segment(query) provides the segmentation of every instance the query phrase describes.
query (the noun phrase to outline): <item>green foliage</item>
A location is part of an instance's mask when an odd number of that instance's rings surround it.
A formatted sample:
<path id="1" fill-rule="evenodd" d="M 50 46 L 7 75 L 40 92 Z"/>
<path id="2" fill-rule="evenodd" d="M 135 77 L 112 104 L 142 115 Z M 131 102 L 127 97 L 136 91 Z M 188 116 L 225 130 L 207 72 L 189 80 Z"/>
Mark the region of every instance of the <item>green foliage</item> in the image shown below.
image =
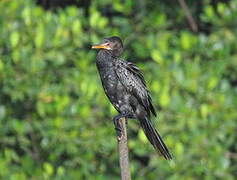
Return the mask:
<path id="1" fill-rule="evenodd" d="M 147 9 L 142 7 L 144 2 L 123 1 L 92 1 L 89 10 L 89 16 L 85 16 L 85 8 L 71 6 L 64 9 L 58 9 L 54 12 L 45 10 L 30 0 L 2 0 L 0 4 L 0 145 L 0 179 L 17 179 L 21 180 L 34 179 L 119 179 L 118 153 L 116 147 L 116 141 L 112 118 L 116 113 L 104 95 L 95 65 L 95 51 L 90 50 L 89 45 L 100 42 L 103 37 L 118 35 L 124 39 L 126 48 L 125 53 L 125 58 L 137 63 L 143 71 L 156 106 L 159 110 L 158 119 L 154 121 L 175 158 L 169 162 L 157 156 L 136 121 L 129 121 L 129 144 L 132 175 L 134 179 L 193 179 L 235 179 L 237 170 L 236 130 L 237 108 L 237 31 L 233 26 L 236 21 L 237 13 L 237 0 L 231 0 L 229 4 L 219 3 L 214 7 L 206 1 L 199 18 L 210 27 L 209 33 L 200 32 L 195 34 L 184 28 L 176 29 L 176 21 L 172 19 L 163 11 L 164 7 L 156 5 L 156 0 L 146 4 Z M 106 16 L 101 12 L 102 7 L 109 7 L 120 15 Z M 177 15 L 177 22 L 186 21 L 185 17 Z"/>

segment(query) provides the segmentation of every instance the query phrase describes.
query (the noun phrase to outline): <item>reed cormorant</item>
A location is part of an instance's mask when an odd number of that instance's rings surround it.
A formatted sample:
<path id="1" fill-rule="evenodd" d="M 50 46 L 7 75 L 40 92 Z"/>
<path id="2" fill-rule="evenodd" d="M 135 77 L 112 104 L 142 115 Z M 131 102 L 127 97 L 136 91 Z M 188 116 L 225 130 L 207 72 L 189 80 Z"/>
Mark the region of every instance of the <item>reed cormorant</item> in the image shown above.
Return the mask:
<path id="1" fill-rule="evenodd" d="M 152 104 L 152 100 L 148 90 L 143 76 L 139 68 L 135 64 L 119 59 L 123 51 L 123 44 L 120 38 L 115 36 L 109 38 L 105 38 L 101 44 L 92 46 L 93 49 L 99 49 L 97 57 L 96 63 L 100 76 L 104 90 L 107 96 L 119 114 L 113 118 L 115 127 L 119 136 L 121 135 L 121 128 L 119 124 L 119 119 L 123 117 L 127 118 L 131 118 L 138 119 L 148 139 L 155 149 L 164 156 L 165 159 L 172 159 L 168 149 L 157 131 L 152 124 L 150 120 L 150 116 L 152 113 L 156 117 L 156 112 Z"/>

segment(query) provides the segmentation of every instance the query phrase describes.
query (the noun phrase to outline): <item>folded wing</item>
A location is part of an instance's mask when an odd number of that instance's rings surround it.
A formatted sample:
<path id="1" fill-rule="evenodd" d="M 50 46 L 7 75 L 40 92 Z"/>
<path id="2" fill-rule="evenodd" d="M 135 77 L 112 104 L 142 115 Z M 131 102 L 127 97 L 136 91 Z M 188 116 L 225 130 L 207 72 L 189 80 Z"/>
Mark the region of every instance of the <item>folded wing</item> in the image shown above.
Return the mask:
<path id="1" fill-rule="evenodd" d="M 126 89 L 129 92 L 134 96 L 135 96 L 138 101 L 145 109 L 149 117 L 151 113 L 156 116 L 156 113 L 154 108 L 152 104 L 152 100 L 150 96 L 149 92 L 147 88 L 145 80 L 139 68 L 134 64 L 133 63 L 120 60 L 116 60 L 118 61 L 115 61 L 115 70 L 118 77 L 120 81 Z"/>

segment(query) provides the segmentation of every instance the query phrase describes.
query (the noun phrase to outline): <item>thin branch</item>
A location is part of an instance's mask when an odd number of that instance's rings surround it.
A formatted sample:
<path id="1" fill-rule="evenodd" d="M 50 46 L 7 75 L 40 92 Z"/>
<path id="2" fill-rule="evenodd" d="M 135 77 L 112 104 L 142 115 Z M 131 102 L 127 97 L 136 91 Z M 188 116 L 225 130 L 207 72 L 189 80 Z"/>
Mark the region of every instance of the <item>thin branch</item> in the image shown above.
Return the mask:
<path id="1" fill-rule="evenodd" d="M 180 5 L 184 11 L 187 19 L 191 28 L 193 32 L 198 32 L 198 27 L 193 17 L 192 18 L 192 14 L 191 14 L 187 5 L 185 1 L 186 0 L 178 0 L 178 1 Z"/>
<path id="2" fill-rule="evenodd" d="M 131 180 L 131 177 L 129 165 L 128 149 L 127 140 L 126 122 L 126 120 L 125 118 L 121 118 L 119 121 L 121 129 L 122 129 L 122 135 L 121 137 L 117 136 L 119 152 L 120 167 L 121 175 L 121 180 Z"/>

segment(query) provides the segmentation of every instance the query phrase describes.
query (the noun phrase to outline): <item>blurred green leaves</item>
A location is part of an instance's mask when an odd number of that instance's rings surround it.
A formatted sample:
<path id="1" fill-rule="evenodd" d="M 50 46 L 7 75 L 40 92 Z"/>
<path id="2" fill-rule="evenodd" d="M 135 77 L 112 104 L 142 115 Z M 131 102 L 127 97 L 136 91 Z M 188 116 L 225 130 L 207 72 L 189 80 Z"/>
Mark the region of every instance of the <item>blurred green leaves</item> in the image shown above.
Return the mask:
<path id="1" fill-rule="evenodd" d="M 234 179 L 236 175 L 236 142 L 237 96 L 236 83 L 237 47 L 235 21 L 237 14 L 237 1 L 233 0 L 228 3 L 218 3 L 214 6 L 206 0 L 201 8 L 200 19 L 204 25 L 208 24 L 210 29 L 195 34 L 176 23 L 187 20 L 176 14 L 182 9 L 169 11 L 170 8 L 161 3 L 158 7 L 156 2 L 134 1 L 94 1 L 86 8 L 82 3 L 79 7 L 71 6 L 46 11 L 32 0 L 0 1 L 0 25 L 5 28 L 0 28 L 0 168 L 0 179 L 119 179 L 118 158 L 116 147 L 116 141 L 112 118 L 117 112 L 108 102 L 101 86 L 95 64 L 95 52 L 90 50 L 90 44 L 99 43 L 105 36 L 120 35 L 125 40 L 125 59 L 136 62 L 143 71 L 155 105 L 158 110 L 158 119 L 151 119 L 157 127 L 174 156 L 173 162 L 168 162 L 159 157 L 147 140 L 137 121 L 129 120 L 128 127 L 131 168 L 132 174 L 134 179 L 173 179 Z M 178 18 L 169 19 L 174 16 Z"/>

